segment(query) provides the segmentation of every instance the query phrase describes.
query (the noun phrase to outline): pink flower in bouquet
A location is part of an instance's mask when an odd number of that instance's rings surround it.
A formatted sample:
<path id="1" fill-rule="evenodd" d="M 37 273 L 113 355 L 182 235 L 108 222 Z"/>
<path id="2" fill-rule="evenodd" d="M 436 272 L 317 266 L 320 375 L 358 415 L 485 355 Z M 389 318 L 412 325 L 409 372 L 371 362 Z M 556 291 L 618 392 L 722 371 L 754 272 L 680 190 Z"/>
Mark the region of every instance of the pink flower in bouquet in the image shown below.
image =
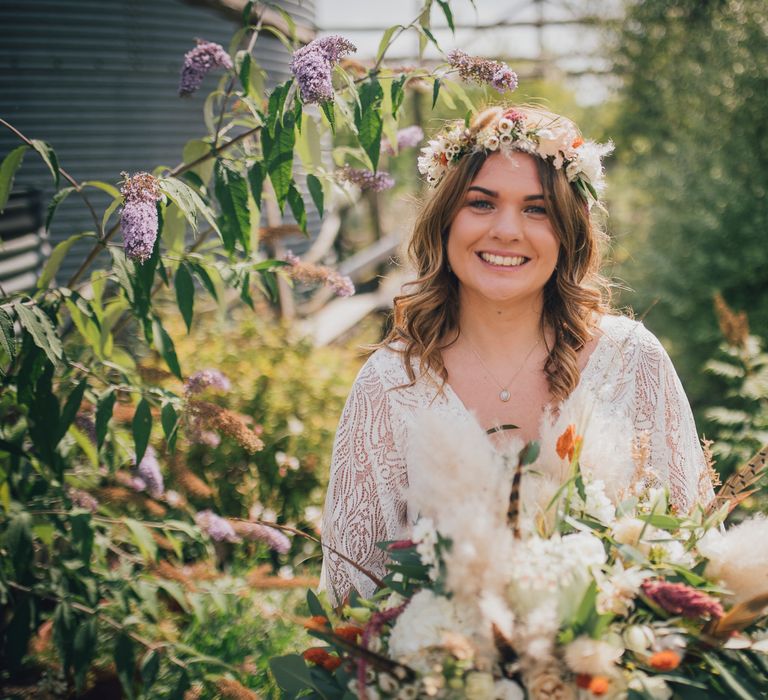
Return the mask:
<path id="1" fill-rule="evenodd" d="M 691 619 L 702 617 L 716 619 L 724 616 L 724 611 L 720 602 L 708 594 L 682 583 L 671 583 L 664 580 L 645 580 L 641 586 L 643 593 L 652 601 L 671 614 L 678 615 Z"/>

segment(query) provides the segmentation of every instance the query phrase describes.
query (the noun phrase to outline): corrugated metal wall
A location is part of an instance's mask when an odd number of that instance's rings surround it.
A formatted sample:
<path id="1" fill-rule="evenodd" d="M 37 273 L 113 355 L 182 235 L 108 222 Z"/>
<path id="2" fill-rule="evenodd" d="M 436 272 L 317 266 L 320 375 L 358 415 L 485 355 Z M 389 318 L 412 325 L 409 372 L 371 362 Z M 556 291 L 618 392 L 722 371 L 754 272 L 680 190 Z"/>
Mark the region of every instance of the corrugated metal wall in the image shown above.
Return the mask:
<path id="1" fill-rule="evenodd" d="M 237 24 L 226 15 L 211 8 L 175 0 L 27 0 L 18 2 L 0 1 L 0 115 L 29 137 L 48 141 L 55 149 L 62 167 L 78 180 L 100 179 L 116 185 L 121 171 L 149 170 L 160 164 L 172 166 L 180 162 L 184 142 L 205 134 L 202 113 L 204 97 L 221 75 L 216 73 L 207 77 L 199 94 L 187 100 L 177 97 L 178 78 L 184 53 L 193 47 L 197 36 L 228 46 Z M 51 229 L 52 244 L 75 233 L 93 229 L 93 222 L 74 193 L 60 206 Z M 256 43 L 255 57 L 275 83 L 288 77 L 288 54 L 278 40 L 264 32 Z M 53 190 L 50 174 L 40 158 L 29 152 L 15 180 L 15 187 L 43 189 L 43 202 L 48 202 Z M 279 3 L 302 24 L 312 26 L 314 19 L 314 1 L 303 0 Z M 15 136 L 0 126 L 0 159 L 20 143 Z M 88 193 L 101 212 L 110 200 L 95 189 Z M 59 276 L 65 281 L 77 267 L 76 255 Z"/>

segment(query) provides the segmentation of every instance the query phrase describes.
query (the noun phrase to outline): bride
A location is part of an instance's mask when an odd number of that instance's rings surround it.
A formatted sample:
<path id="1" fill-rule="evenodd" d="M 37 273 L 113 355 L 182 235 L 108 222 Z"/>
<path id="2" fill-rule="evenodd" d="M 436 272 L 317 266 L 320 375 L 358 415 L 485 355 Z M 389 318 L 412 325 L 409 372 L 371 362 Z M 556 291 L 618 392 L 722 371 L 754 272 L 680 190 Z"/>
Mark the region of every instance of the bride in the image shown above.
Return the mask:
<path id="1" fill-rule="evenodd" d="M 642 324 L 619 315 L 610 308 L 608 289 L 599 274 L 603 236 L 592 212 L 603 184 L 601 158 L 611 147 L 584 141 L 572 121 L 535 107 L 492 108 L 478 114 L 467 129 L 462 122 L 449 126 L 421 152 L 419 168 L 436 190 L 417 217 L 407 252 L 418 275 L 411 292 L 395 299 L 394 328 L 360 371 L 343 412 L 335 441 L 322 529 L 324 555 L 321 583 L 334 605 L 343 602 L 352 587 L 368 598 L 376 585 L 345 557 L 381 578 L 388 557 L 375 543 L 409 537 L 409 521 L 406 493 L 409 479 L 408 444 L 417 411 L 444 411 L 479 423 L 499 446 L 512 437 L 525 442 L 542 438 L 570 399 L 579 395 L 616 426 L 629 426 L 630 440 L 645 478 L 668 488 L 671 500 L 681 511 L 712 497 L 711 482 L 688 403 L 672 364 L 659 342 Z"/>

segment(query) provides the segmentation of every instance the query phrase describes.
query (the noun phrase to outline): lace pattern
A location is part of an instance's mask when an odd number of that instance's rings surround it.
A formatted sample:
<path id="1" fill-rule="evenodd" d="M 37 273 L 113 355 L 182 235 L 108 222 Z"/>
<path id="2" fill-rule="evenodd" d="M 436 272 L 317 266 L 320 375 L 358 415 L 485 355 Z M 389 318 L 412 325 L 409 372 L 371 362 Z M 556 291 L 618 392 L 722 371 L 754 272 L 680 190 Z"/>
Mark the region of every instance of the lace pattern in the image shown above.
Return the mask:
<path id="1" fill-rule="evenodd" d="M 385 574 L 386 553 L 375 542 L 407 538 L 411 527 L 404 492 L 408 483 L 407 446 L 409 421 L 417 409 L 428 408 L 473 419 L 449 385 L 442 393 L 437 378 L 423 374 L 413 387 L 402 387 L 409 382 L 399 353 L 381 348 L 370 357 L 357 377 L 341 417 L 335 441 L 322 527 L 322 538 L 325 548 L 320 584 L 334 605 L 343 601 L 353 586 L 363 597 L 370 597 L 377 587 L 369 577 L 339 556 L 336 551 L 380 578 Z M 667 353 L 656 338 L 641 324 L 621 316 L 604 316 L 600 324 L 602 334 L 582 373 L 576 392 L 589 392 L 605 409 L 634 426 L 634 439 L 646 446 L 647 466 L 660 483 L 668 485 L 672 502 L 682 511 L 688 511 L 697 500 L 706 503 L 714 496 L 688 401 Z"/>

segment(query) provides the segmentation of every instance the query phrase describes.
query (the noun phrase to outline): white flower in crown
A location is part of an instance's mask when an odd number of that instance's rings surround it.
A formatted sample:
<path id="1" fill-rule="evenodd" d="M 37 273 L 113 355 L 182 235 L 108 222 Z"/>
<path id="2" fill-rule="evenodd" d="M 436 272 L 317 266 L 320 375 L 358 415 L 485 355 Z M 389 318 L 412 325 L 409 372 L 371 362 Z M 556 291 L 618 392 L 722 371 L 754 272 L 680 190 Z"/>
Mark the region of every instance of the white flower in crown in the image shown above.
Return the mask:
<path id="1" fill-rule="evenodd" d="M 614 147 L 612 143 L 601 144 L 591 141 L 586 141 L 575 148 L 574 158 L 566 165 L 566 173 L 568 180 L 572 182 L 580 177 L 586 179 L 599 193 L 604 187 L 604 171 L 601 159 L 613 151 Z"/>
<path id="2" fill-rule="evenodd" d="M 565 160 L 571 158 L 574 154 L 574 144 L 578 142 L 579 137 L 574 128 L 569 125 L 559 124 L 548 128 L 537 129 L 535 135 L 538 142 L 537 151 L 541 157 L 553 157 L 553 166 L 557 169 L 562 168 Z"/>

